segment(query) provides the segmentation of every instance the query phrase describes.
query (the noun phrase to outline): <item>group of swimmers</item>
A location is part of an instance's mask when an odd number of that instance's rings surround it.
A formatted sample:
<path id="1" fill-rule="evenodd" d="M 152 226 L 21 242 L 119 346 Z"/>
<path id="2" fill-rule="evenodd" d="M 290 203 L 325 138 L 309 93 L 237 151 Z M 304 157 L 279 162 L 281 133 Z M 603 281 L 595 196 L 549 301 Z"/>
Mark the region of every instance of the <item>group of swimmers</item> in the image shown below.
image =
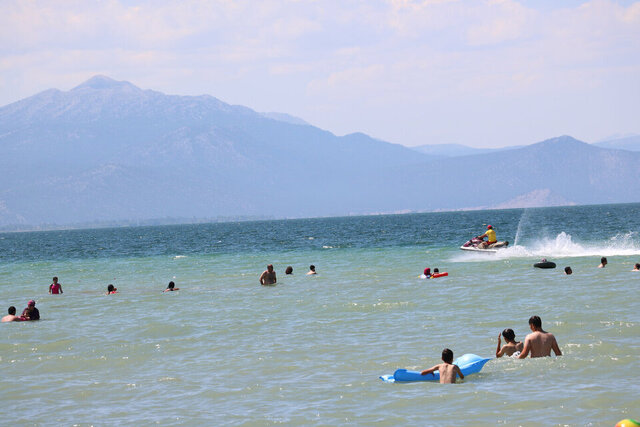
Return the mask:
<path id="1" fill-rule="evenodd" d="M 557 357 L 562 354 L 554 335 L 542 329 L 542 322 L 540 316 L 532 316 L 529 320 L 529 326 L 532 332 L 526 336 L 524 343 L 515 340 L 515 332 L 511 329 L 505 329 L 498 336 L 497 348 L 495 353 L 497 358 L 504 356 L 514 357 L 522 359 L 530 355 L 532 358 L 550 356 L 552 350 Z M 442 351 L 442 363 L 422 371 L 421 375 L 426 375 L 439 370 L 440 383 L 455 383 L 458 376 L 464 380 L 464 376 L 458 366 L 453 364 L 453 351 L 447 348 Z M 34 300 L 30 300 L 20 316 L 16 316 L 16 308 L 12 305 L 8 310 L 8 314 L 2 318 L 0 322 L 25 321 L 40 320 L 40 315 Z M 272 264 L 269 264 L 259 279 L 261 285 L 275 285 L 277 281 L 276 273 Z M 58 281 L 58 277 L 53 277 L 49 290 L 49 294 L 63 294 L 62 287 Z M 174 281 L 170 281 L 167 288 L 163 292 L 177 291 Z M 107 289 L 107 295 L 118 293 L 116 288 L 110 283 Z M 311 264 L 306 275 L 317 275 L 315 266 Z M 428 278 L 432 276 L 430 269 L 426 267 L 421 277 Z M 602 257 L 598 268 L 604 268 L 608 263 L 606 257 Z M 285 270 L 285 275 L 293 275 L 293 266 L 288 266 Z M 565 267 L 564 272 L 568 275 L 572 274 L 571 267 Z M 632 271 L 640 271 L 640 263 L 636 263 Z M 434 268 L 433 274 L 439 273 L 439 268 Z M 502 346 L 502 338 L 506 340 Z"/>
<path id="2" fill-rule="evenodd" d="M 10 306 L 8 309 L 8 314 L 1 318 L 1 322 L 24 321 L 40 320 L 40 315 L 39 310 L 35 307 L 36 303 L 34 300 L 30 300 L 20 316 L 16 316 L 16 310 L 15 306 Z M 58 281 L 58 277 L 53 277 L 52 282 L 49 287 L 49 294 L 61 294 L 63 293 L 61 284 Z M 113 284 L 108 284 L 106 295 L 116 294 L 118 291 Z M 163 292 L 177 291 L 181 288 L 176 288 L 174 282 L 170 281 L 167 287 Z"/>
<path id="3" fill-rule="evenodd" d="M 608 261 L 606 257 L 602 257 L 601 256 L 600 263 L 597 268 L 605 268 L 608 263 Z M 564 271 L 566 275 L 570 275 L 572 274 L 572 270 L 570 266 L 564 267 Z M 631 271 L 636 272 L 636 271 L 640 271 L 640 263 L 636 263 L 635 262 L 634 267 Z"/>
<path id="4" fill-rule="evenodd" d="M 15 306 L 10 306 L 8 310 L 8 315 L 4 316 L 1 320 L 1 322 L 24 321 L 30 321 L 39 320 L 40 318 L 39 310 L 35 306 L 35 300 L 30 300 L 20 316 L 16 316 L 16 310 Z"/>
<path id="5" fill-rule="evenodd" d="M 40 316 L 34 300 L 30 300 L 27 307 L 23 311 L 21 316 L 15 316 L 16 308 L 13 306 L 9 307 L 8 314 L 1 319 L 1 322 L 39 320 Z M 277 281 L 276 274 L 272 264 L 269 264 L 260 277 L 260 281 L 261 285 L 274 285 Z M 63 294 L 62 286 L 58 281 L 58 277 L 53 277 L 52 282 L 49 287 L 49 294 Z M 108 284 L 106 295 L 110 295 L 118 293 L 118 289 L 112 284 Z M 181 290 L 176 288 L 174 282 L 170 281 L 167 287 L 163 292 L 169 292 Z M 309 270 L 305 275 L 313 275 L 317 274 L 315 265 L 310 265 Z M 286 276 L 293 274 L 293 266 L 288 266 L 285 271 Z"/>
<path id="6" fill-rule="evenodd" d="M 264 286 L 275 285 L 277 281 L 276 273 L 272 264 L 268 264 L 266 270 L 260 275 L 259 280 L 260 284 Z M 309 270 L 305 275 L 316 275 L 316 268 L 313 264 L 309 266 Z M 293 275 L 293 266 L 288 266 L 285 270 L 285 275 Z"/>
<path id="7" fill-rule="evenodd" d="M 540 316 L 532 316 L 529 320 L 529 326 L 532 332 L 526 336 L 524 343 L 515 340 L 515 332 L 511 329 L 505 329 L 498 336 L 497 348 L 495 353 L 497 358 L 507 356 L 522 359 L 530 355 L 532 358 L 550 356 L 552 349 L 556 356 L 562 355 L 561 351 L 554 335 L 542 329 L 542 322 Z M 458 366 L 453 365 L 453 351 L 445 347 L 441 357 L 444 363 L 436 365 L 421 372 L 423 376 L 438 371 L 440 375 L 440 383 L 455 383 L 458 376 L 464 380 L 464 376 Z M 607 257 L 602 257 L 597 268 L 605 268 L 608 263 Z M 426 268 L 423 273 L 422 278 L 427 278 L 431 276 L 430 269 Z M 565 275 L 572 275 L 572 269 L 568 266 L 564 268 Z M 632 271 L 640 271 L 640 263 L 635 263 Z M 502 346 L 502 337 L 506 342 Z M 434 269 L 434 274 L 437 273 L 438 269 Z"/>
<path id="8" fill-rule="evenodd" d="M 531 358 L 544 357 L 550 356 L 552 349 L 556 356 L 561 356 L 562 354 L 555 337 L 552 333 L 547 332 L 542 329 L 542 322 L 540 316 L 532 316 L 529 320 L 529 326 L 532 332 L 526 336 L 524 344 L 515 340 L 515 334 L 512 329 L 505 329 L 498 337 L 498 343 L 496 351 L 496 357 L 499 358 L 505 355 L 519 359 L 523 359 L 530 355 Z M 452 350 L 445 348 L 442 353 L 442 360 L 444 363 L 436 365 L 431 368 L 422 371 L 421 374 L 426 375 L 438 371 L 440 375 L 440 383 L 455 383 L 458 375 L 463 380 L 464 376 L 459 367 L 453 364 L 453 354 Z M 502 346 L 501 340 L 501 336 L 505 338 L 506 344 Z"/>

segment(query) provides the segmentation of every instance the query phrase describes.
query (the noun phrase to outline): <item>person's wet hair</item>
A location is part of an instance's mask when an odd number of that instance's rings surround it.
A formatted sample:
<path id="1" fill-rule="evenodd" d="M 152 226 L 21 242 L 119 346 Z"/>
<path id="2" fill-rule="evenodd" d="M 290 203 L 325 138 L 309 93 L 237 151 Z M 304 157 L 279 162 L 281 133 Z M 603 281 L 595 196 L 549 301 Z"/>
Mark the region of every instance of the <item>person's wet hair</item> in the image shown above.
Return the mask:
<path id="1" fill-rule="evenodd" d="M 447 363 L 452 363 L 453 359 L 453 353 L 451 349 L 445 348 L 442 352 L 442 360 Z"/>
<path id="2" fill-rule="evenodd" d="M 111 292 L 115 290 L 114 285 L 110 284 L 109 283 L 107 291 L 110 292 Z"/>
<path id="3" fill-rule="evenodd" d="M 502 335 L 507 341 L 511 342 L 515 341 L 515 334 L 513 330 L 509 328 L 503 330 Z"/>
<path id="4" fill-rule="evenodd" d="M 534 326 L 538 328 L 541 328 L 541 323 L 542 325 L 541 318 L 538 316 L 531 316 L 529 320 L 529 324 Z"/>
<path id="5" fill-rule="evenodd" d="M 567 274 L 571 274 L 572 272 L 572 270 L 570 266 L 568 266 L 564 268 L 564 272 Z"/>
<path id="6" fill-rule="evenodd" d="M 175 287 L 175 283 L 172 281 L 170 281 L 168 285 L 169 290 L 170 289 L 173 289 Z"/>
<path id="7" fill-rule="evenodd" d="M 634 266 L 635 269 L 639 269 L 640 271 L 640 263 L 636 263 Z"/>
<path id="8" fill-rule="evenodd" d="M 309 267 L 311 271 L 315 271 L 315 265 L 310 265 L 310 267 Z"/>
<path id="9" fill-rule="evenodd" d="M 288 266 L 285 271 L 285 274 L 290 275 L 288 274 L 292 274 L 293 270 L 292 266 Z"/>
<path id="10" fill-rule="evenodd" d="M 433 274 L 434 272 L 434 274 L 439 273 L 439 269 L 438 268 L 434 268 Z"/>
<path id="11" fill-rule="evenodd" d="M 58 280 L 58 277 L 56 276 L 55 276 L 51 279 L 55 282 L 59 281 Z"/>
<path id="12" fill-rule="evenodd" d="M 600 261 L 602 262 L 600 263 L 606 263 L 608 262 L 606 257 L 602 257 Z"/>
<path id="13" fill-rule="evenodd" d="M 16 310 L 15 306 L 10 306 L 8 309 L 8 314 L 11 315 L 15 315 L 16 311 Z"/>

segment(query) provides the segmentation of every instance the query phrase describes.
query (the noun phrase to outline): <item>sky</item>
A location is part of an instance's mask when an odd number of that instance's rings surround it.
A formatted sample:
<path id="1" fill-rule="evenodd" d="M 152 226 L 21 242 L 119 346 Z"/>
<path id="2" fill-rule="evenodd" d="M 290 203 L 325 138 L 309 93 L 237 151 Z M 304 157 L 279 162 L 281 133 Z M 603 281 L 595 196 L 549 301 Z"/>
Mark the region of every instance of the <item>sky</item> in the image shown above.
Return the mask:
<path id="1" fill-rule="evenodd" d="M 570 135 L 587 142 L 640 133 L 640 1 L 589 0 L 286 0 L 78 1 L 0 0 L 0 105 L 5 105 L 50 88 L 68 90 L 97 74 L 131 82 L 141 88 L 182 95 L 210 94 L 228 103 L 244 105 L 258 111 L 288 113 L 338 135 L 361 131 L 379 139 L 408 146 L 455 143 L 479 148 L 529 144 L 560 135 Z"/>

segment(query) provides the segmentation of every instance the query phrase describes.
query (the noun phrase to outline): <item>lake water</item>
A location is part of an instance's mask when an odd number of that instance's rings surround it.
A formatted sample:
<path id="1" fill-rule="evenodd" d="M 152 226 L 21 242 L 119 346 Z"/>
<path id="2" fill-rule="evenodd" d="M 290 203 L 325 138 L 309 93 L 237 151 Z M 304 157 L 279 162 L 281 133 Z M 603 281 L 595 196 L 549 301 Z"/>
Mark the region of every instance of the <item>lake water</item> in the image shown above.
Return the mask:
<path id="1" fill-rule="evenodd" d="M 36 299 L 42 321 L 5 323 L 0 326 L 0 417 L 3 425 L 370 425 L 536 425 L 611 426 L 623 418 L 640 418 L 640 272 L 631 272 L 634 263 L 640 262 L 640 204 L 441 213 L 109 229 L 0 234 L 0 299 L 2 311 L 12 304 L 21 312 L 29 299 Z M 482 370 L 454 386 L 434 383 L 388 384 L 377 378 L 398 368 L 423 369 L 439 362 L 442 349 L 449 346 L 456 357 L 468 352 L 492 358 L 498 335 L 506 327 L 514 329 L 519 340 L 525 339 L 530 315 L 540 315 L 545 329 L 555 334 L 564 356 L 527 360 L 493 359 Z M 464 253 L 458 247 L 492 223 L 500 240 L 510 240 L 511 247 L 495 255 Z M 259 286 L 258 277 L 269 262 L 275 265 L 279 283 L 273 287 Z M 448 272 L 450 276 L 429 281 L 418 278 L 425 266 Z M 53 275 L 59 276 L 64 295 L 46 294 Z M 540 270 L 531 266 L 544 257 L 559 264 L 556 270 Z M 120 290 L 117 295 L 103 295 L 109 282 Z M 181 291 L 161 293 L 171 279 Z M 310 264 L 316 264 L 318 276 L 305 276 Z M 602 255 L 610 262 L 604 270 L 596 268 Z M 571 265 L 575 274 L 566 277 L 561 268 Z M 295 268 L 292 276 L 283 275 L 288 264 Z"/>

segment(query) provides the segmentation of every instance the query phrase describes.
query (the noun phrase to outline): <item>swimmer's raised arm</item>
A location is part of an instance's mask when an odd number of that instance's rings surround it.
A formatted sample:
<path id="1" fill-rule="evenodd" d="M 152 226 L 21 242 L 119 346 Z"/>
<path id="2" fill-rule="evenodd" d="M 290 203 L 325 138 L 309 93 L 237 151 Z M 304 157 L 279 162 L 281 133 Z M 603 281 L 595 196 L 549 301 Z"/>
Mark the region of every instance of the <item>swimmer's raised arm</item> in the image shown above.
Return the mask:
<path id="1" fill-rule="evenodd" d="M 498 338 L 498 342 L 496 352 L 496 357 L 498 358 L 502 357 L 504 353 L 504 349 L 501 349 L 501 334 L 499 334 Z"/>

